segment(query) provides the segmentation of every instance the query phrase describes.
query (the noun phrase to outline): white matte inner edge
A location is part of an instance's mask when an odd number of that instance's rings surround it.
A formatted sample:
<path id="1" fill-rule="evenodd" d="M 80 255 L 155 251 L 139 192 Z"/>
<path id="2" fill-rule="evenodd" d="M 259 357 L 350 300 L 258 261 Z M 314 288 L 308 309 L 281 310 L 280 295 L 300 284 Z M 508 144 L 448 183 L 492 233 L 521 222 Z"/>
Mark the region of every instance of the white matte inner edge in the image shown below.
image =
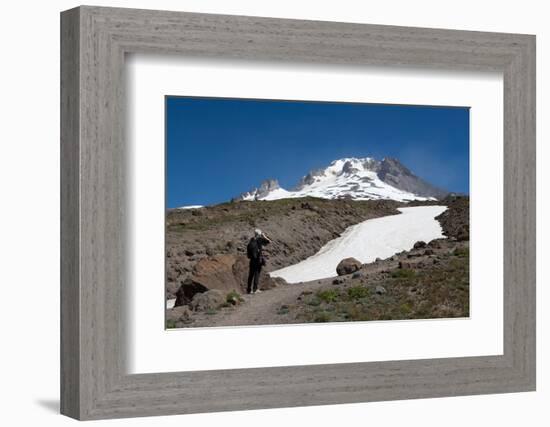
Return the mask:
<path id="1" fill-rule="evenodd" d="M 193 60 L 143 54 L 126 57 L 129 186 L 128 211 L 128 247 L 127 344 L 129 373 L 146 373 L 416 359 L 503 354 L 503 84 L 502 74 L 482 72 L 455 72 L 377 67 L 348 68 L 344 67 L 236 61 Z M 226 97 L 460 106 L 471 106 L 470 128 L 471 229 L 470 318 L 267 326 L 253 326 L 165 330 L 164 325 L 164 234 L 165 208 L 164 95 Z"/>

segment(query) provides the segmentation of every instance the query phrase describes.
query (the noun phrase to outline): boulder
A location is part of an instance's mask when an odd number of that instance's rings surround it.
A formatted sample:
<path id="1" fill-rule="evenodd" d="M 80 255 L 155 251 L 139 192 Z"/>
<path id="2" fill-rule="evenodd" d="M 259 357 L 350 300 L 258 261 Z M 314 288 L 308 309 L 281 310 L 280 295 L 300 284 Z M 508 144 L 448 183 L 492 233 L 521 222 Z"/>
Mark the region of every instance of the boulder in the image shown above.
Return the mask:
<path id="1" fill-rule="evenodd" d="M 180 286 L 181 285 L 173 281 L 167 281 L 166 288 L 167 298 L 169 299 L 176 298 L 176 295 L 178 290 Z"/>
<path id="2" fill-rule="evenodd" d="M 343 259 L 337 266 L 336 269 L 337 274 L 340 276 L 344 275 L 351 274 L 359 270 L 362 266 L 361 262 L 351 256 L 350 258 Z"/>
<path id="3" fill-rule="evenodd" d="M 443 245 L 442 243 L 442 239 L 435 239 L 433 240 L 432 240 L 426 245 L 430 248 L 437 249 L 441 249 Z"/>
<path id="4" fill-rule="evenodd" d="M 280 277 L 276 277 L 272 278 L 270 277 L 274 284 L 274 286 L 279 286 L 288 285 L 288 284 L 284 278 Z"/>
<path id="5" fill-rule="evenodd" d="M 203 293 L 208 290 L 206 287 L 199 283 L 194 282 L 191 278 L 187 278 L 180 286 L 176 293 L 176 300 L 174 306 L 175 307 L 183 306 L 189 304 L 197 293 Z"/>
<path id="6" fill-rule="evenodd" d="M 379 285 L 375 287 L 375 293 L 379 295 L 386 294 L 387 292 L 385 288 L 383 286 Z"/>
<path id="7" fill-rule="evenodd" d="M 426 243 L 423 241 L 417 241 L 413 246 L 414 249 L 419 249 L 424 248 L 426 247 Z"/>
<path id="8" fill-rule="evenodd" d="M 423 268 L 424 264 L 423 260 L 416 260 L 414 261 L 400 261 L 399 264 L 399 268 L 402 269 L 414 269 Z"/>
<path id="9" fill-rule="evenodd" d="M 223 254 L 207 257 L 202 259 L 196 263 L 192 271 L 191 279 L 196 283 L 200 284 L 208 289 L 216 289 L 228 292 L 232 290 L 236 290 L 240 289 L 240 283 L 237 281 L 233 272 L 233 267 L 236 262 L 236 255 Z"/>
<path id="10" fill-rule="evenodd" d="M 408 259 L 412 258 L 416 258 L 422 256 L 422 254 L 418 252 L 410 252 L 412 253 L 408 253 L 407 256 Z"/>
<path id="11" fill-rule="evenodd" d="M 169 265 L 166 271 L 166 278 L 167 282 L 172 282 L 176 283 L 177 281 L 178 275 L 176 271 L 174 269 L 172 265 Z"/>
<path id="12" fill-rule="evenodd" d="M 233 290 L 243 293 L 246 292 L 247 281 L 249 269 L 249 260 L 244 255 L 226 254 L 220 254 L 201 259 L 194 267 L 192 272 L 191 279 L 194 283 L 198 283 L 209 290 L 214 289 L 220 290 L 226 294 Z M 277 285 L 276 281 L 269 276 L 263 268 L 260 278 L 259 288 L 264 289 L 270 289 Z M 282 279 L 276 279 L 279 281 L 285 281 Z"/>
<path id="13" fill-rule="evenodd" d="M 220 307 L 225 302 L 225 298 L 224 293 L 215 289 L 213 289 L 206 292 L 196 294 L 190 304 L 191 308 L 196 311 L 214 310 Z"/>
<path id="14" fill-rule="evenodd" d="M 191 312 L 188 306 L 179 306 L 171 309 L 167 310 L 166 315 L 166 319 L 168 323 L 168 321 L 177 322 L 186 322 L 190 320 Z"/>

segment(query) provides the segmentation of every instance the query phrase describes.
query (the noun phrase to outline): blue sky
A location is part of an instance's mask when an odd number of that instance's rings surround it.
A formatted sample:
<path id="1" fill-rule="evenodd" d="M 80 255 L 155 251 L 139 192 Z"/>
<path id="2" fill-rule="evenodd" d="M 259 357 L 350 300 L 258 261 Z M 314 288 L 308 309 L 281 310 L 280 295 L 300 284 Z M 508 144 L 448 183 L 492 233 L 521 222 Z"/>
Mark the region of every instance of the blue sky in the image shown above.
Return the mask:
<path id="1" fill-rule="evenodd" d="M 166 97 L 166 195 L 168 208 L 194 204 L 205 205 L 227 201 L 243 192 L 259 185 L 263 179 L 276 178 L 282 187 L 290 189 L 310 170 L 326 166 L 333 160 L 345 157 L 396 157 L 415 174 L 435 185 L 450 191 L 469 193 L 469 109 L 465 107 L 441 107 L 371 104 L 337 103 L 182 97 Z"/>

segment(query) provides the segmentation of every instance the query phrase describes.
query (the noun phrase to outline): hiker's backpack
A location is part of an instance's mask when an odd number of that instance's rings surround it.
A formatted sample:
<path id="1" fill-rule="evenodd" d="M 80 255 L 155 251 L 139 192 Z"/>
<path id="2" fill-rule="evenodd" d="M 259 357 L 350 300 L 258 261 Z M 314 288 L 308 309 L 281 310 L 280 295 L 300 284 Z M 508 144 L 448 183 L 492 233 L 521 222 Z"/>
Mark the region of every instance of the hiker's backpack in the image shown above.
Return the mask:
<path id="1" fill-rule="evenodd" d="M 249 259 L 258 259 L 260 254 L 260 249 L 257 241 L 255 238 L 251 238 L 247 246 L 247 255 Z"/>

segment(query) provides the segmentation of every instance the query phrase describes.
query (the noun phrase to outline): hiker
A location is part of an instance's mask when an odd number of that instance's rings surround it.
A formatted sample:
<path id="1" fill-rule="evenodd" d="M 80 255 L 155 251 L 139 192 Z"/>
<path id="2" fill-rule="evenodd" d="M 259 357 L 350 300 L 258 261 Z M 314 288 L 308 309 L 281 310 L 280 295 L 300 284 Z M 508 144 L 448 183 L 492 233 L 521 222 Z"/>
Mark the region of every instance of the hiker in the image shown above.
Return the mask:
<path id="1" fill-rule="evenodd" d="M 262 267 L 266 264 L 265 259 L 262 253 L 262 247 L 272 242 L 260 229 L 256 229 L 254 237 L 251 238 L 247 246 L 247 255 L 250 261 L 249 264 L 249 272 L 247 286 L 247 293 L 249 294 L 262 292 L 258 288 L 259 279 Z"/>

